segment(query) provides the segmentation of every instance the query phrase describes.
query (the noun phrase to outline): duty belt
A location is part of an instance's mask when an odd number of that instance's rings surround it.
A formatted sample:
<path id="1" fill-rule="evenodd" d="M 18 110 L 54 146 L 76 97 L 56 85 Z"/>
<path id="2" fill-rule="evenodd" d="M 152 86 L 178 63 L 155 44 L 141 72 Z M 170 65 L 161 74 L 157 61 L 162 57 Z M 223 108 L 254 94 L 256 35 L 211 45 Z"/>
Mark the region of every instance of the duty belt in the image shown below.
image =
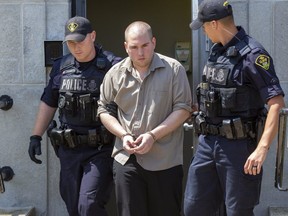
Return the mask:
<path id="1" fill-rule="evenodd" d="M 55 128 L 51 130 L 50 135 L 50 139 L 53 146 L 62 145 L 63 145 L 70 148 L 74 148 L 80 146 L 88 146 L 101 148 L 104 145 L 108 144 L 112 144 L 113 141 L 108 137 L 108 140 L 107 138 L 107 134 L 102 129 L 100 132 L 96 132 L 96 130 L 89 130 L 87 135 L 83 135 L 75 133 L 76 132 L 72 130 L 74 129 L 67 129 L 63 130 L 56 128 Z"/>
<path id="2" fill-rule="evenodd" d="M 228 139 L 240 139 L 248 137 L 253 138 L 255 138 L 256 134 L 256 129 L 255 122 L 245 122 L 243 123 L 240 118 L 234 118 L 236 119 L 231 119 L 223 120 L 221 124 L 216 125 L 207 123 L 201 132 L 201 134 L 219 135 L 222 136 L 226 137 Z"/>
<path id="3" fill-rule="evenodd" d="M 65 144 L 72 148 L 79 146 L 85 146 L 98 147 L 103 145 L 103 142 L 101 142 L 101 136 L 98 134 L 81 135 L 75 134 L 74 137 L 67 137 L 70 135 L 65 135 L 65 132 L 64 134 L 64 138 L 65 138 L 67 143 Z M 73 138 L 72 139 L 72 140 L 69 139 Z"/>

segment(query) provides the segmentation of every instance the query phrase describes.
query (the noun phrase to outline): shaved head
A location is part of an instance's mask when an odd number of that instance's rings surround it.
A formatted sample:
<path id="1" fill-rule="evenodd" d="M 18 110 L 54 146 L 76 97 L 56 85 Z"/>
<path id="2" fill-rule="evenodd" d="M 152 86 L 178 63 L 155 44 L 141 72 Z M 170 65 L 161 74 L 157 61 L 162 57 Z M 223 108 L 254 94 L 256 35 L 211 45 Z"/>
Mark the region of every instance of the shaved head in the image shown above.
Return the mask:
<path id="1" fill-rule="evenodd" d="M 124 44 L 126 51 L 130 58 L 132 62 L 133 66 L 137 71 L 145 74 L 148 70 L 151 63 L 154 55 L 154 51 L 156 44 L 156 39 L 153 35 L 152 33 L 152 29 L 150 25 L 142 21 L 135 21 L 128 26 L 125 31 L 125 40 Z"/>
<path id="2" fill-rule="evenodd" d="M 125 31 L 125 41 L 127 41 L 129 36 L 133 35 L 137 36 L 147 34 L 147 32 L 151 40 L 153 36 L 153 35 L 151 26 L 148 24 L 142 21 L 135 21 L 128 26 Z"/>

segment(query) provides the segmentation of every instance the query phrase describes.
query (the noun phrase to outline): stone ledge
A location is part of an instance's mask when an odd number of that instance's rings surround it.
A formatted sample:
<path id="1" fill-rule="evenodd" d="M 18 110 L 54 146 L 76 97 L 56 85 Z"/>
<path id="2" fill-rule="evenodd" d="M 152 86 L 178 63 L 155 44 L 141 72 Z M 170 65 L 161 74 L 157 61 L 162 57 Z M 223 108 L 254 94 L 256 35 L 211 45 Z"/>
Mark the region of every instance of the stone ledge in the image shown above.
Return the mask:
<path id="1" fill-rule="evenodd" d="M 34 207 L 21 207 L 1 208 L 0 206 L 0 216 L 35 216 Z"/>
<path id="2" fill-rule="evenodd" d="M 288 214 L 288 207 L 269 207 L 269 216 L 287 216 Z"/>

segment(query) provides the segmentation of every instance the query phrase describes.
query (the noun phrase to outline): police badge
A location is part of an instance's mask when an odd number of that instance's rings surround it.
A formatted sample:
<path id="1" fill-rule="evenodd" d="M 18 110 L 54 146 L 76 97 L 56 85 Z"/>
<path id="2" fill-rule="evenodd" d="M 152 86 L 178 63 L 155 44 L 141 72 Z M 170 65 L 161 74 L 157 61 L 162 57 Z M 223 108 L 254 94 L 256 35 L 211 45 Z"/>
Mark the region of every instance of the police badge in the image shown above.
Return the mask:
<path id="1" fill-rule="evenodd" d="M 269 56 L 265 55 L 259 55 L 255 61 L 255 64 L 261 67 L 266 70 L 269 70 L 270 64 L 270 60 Z"/>

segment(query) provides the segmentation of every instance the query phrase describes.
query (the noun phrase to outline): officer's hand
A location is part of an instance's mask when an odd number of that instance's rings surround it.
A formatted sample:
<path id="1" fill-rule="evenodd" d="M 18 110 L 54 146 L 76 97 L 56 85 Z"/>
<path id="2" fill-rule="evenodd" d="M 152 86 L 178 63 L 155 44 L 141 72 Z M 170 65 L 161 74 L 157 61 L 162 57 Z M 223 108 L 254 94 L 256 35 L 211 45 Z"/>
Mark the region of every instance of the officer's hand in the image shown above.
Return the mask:
<path id="1" fill-rule="evenodd" d="M 31 160 L 38 164 L 41 164 L 42 162 L 42 161 L 36 158 L 35 155 L 39 155 L 43 154 L 41 152 L 41 140 L 42 140 L 41 136 L 35 135 L 34 135 L 30 137 L 30 142 L 28 152 Z"/>

